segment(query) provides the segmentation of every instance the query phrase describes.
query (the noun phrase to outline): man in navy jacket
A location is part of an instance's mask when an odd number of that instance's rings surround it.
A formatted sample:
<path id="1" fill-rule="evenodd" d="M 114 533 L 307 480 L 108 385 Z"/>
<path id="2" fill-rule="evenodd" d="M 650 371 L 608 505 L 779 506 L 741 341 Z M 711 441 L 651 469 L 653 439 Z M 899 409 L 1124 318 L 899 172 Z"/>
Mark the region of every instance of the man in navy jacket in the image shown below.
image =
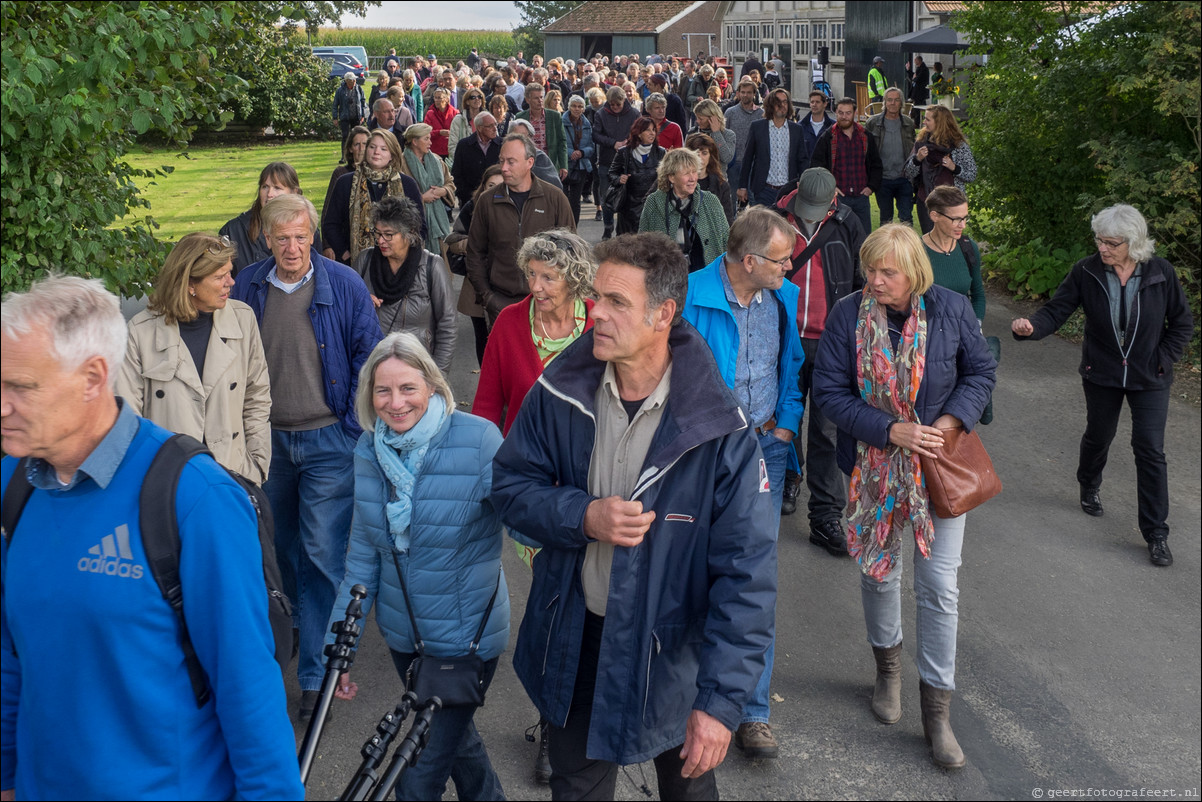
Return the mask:
<path id="1" fill-rule="evenodd" d="M 495 460 L 492 499 L 506 524 L 543 546 L 533 562 L 533 582 L 514 657 L 515 672 L 550 727 L 551 788 L 554 798 L 613 798 L 618 766 L 654 759 L 662 799 L 718 798 L 713 768 L 721 763 L 752 691 L 763 672 L 765 652 L 772 640 L 776 584 L 775 517 L 763 458 L 748 420 L 722 379 L 706 342 L 681 316 L 687 288 L 687 265 L 677 246 L 662 234 L 624 235 L 598 245 L 594 327 L 552 362 L 531 390 Z"/>
<path id="2" fill-rule="evenodd" d="M 350 268 L 321 256 L 311 248 L 318 215 L 310 200 L 300 195 L 281 195 L 268 202 L 261 213 L 272 256 L 239 272 L 232 295 L 253 308 L 260 326 L 271 382 L 272 459 L 264 489 L 270 499 L 275 526 L 276 548 L 286 593 L 294 603 L 294 620 L 299 628 L 298 678 L 302 695 L 299 719 L 305 724 L 316 704 L 325 671 L 322 657 L 325 628 L 343 575 L 353 504 L 353 449 L 360 432 L 354 407 L 359 369 L 382 336 L 375 309 L 363 280 Z"/>
<path id="3" fill-rule="evenodd" d="M 749 131 L 749 139 L 742 159 L 738 193 L 739 201 L 754 204 L 774 206 L 783 188 L 796 182 L 799 176 L 809 165 L 804 148 L 802 127 L 791 119 L 793 115 L 792 103 L 787 90 L 777 89 L 770 93 L 764 104 L 765 119 L 753 122 Z M 787 138 L 784 134 L 782 128 L 787 129 Z"/>

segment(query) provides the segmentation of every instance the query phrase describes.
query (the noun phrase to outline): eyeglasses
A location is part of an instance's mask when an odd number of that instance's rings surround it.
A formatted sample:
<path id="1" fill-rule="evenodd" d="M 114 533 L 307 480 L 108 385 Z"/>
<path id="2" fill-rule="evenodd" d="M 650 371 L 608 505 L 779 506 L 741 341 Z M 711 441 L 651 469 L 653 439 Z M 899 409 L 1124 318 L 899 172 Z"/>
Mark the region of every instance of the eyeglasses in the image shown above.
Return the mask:
<path id="1" fill-rule="evenodd" d="M 779 268 L 785 268 L 791 264 L 792 255 L 791 254 L 781 259 L 772 259 L 762 254 L 752 253 L 751 255 L 764 261 L 775 265 Z"/>
<path id="2" fill-rule="evenodd" d="M 232 243 L 229 237 L 225 235 L 221 235 L 217 238 L 219 244 L 207 247 L 208 253 L 215 256 L 220 256 L 224 250 L 226 250 L 232 247 Z"/>
<path id="3" fill-rule="evenodd" d="M 1110 240 L 1095 237 L 1094 239 L 1096 246 L 1100 249 L 1115 250 L 1128 243 L 1126 239 Z"/>
<path id="4" fill-rule="evenodd" d="M 929 210 L 929 211 L 942 217 L 948 220 L 954 224 L 966 224 L 969 222 L 970 216 L 966 215 L 962 217 L 953 217 L 933 209 Z"/>
<path id="5" fill-rule="evenodd" d="M 370 233 L 375 239 L 384 241 L 385 242 L 391 242 L 398 232 L 387 232 L 378 230 L 374 230 Z"/>

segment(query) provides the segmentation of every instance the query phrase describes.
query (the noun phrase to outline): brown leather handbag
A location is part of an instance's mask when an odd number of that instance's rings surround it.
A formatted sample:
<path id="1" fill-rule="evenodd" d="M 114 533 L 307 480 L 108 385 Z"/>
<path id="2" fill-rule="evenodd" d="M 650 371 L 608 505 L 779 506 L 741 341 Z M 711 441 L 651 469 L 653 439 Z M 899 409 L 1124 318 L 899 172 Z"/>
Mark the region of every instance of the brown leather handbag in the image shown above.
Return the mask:
<path id="1" fill-rule="evenodd" d="M 940 430 L 944 439 L 944 446 L 939 451 L 939 458 L 920 457 L 931 509 L 940 518 L 952 518 L 963 514 L 1002 492 L 1002 484 L 978 434 L 958 427 Z"/>

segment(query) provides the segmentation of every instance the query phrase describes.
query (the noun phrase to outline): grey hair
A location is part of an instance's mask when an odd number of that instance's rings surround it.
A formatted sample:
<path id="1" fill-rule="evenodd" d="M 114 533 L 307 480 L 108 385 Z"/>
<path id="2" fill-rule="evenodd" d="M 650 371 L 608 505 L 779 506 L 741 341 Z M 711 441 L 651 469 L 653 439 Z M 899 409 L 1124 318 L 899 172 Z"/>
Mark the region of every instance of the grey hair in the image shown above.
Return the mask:
<path id="1" fill-rule="evenodd" d="M 552 265 L 567 284 L 570 295 L 575 299 L 582 299 L 591 293 L 597 266 L 589 244 L 578 235 L 565 229 L 559 228 L 526 237 L 516 256 L 518 268 L 525 274 L 532 259 Z"/>
<path id="2" fill-rule="evenodd" d="M 421 234 L 422 216 L 414 203 L 405 196 L 384 196 L 373 206 L 370 217 L 373 227 L 382 222 L 396 228 L 405 238 L 411 247 L 422 247 L 423 241 Z"/>
<path id="3" fill-rule="evenodd" d="M 897 87 L 890 87 L 886 89 L 882 97 L 887 97 L 892 93 L 896 93 L 899 97 L 904 100 L 904 95 L 901 89 Z"/>
<path id="4" fill-rule="evenodd" d="M 644 109 L 651 105 L 656 104 L 666 107 L 667 103 L 666 97 L 661 93 L 656 92 L 648 95 L 644 102 Z"/>
<path id="5" fill-rule="evenodd" d="M 489 112 L 487 110 L 477 113 L 473 119 L 473 124 L 477 129 L 489 120 L 496 122 L 495 117 Z"/>
<path id="6" fill-rule="evenodd" d="M 412 80 L 416 80 L 416 75 L 412 69 L 405 69 L 401 74 L 401 78 L 408 78 Z"/>
<path id="7" fill-rule="evenodd" d="M 377 113 L 383 108 L 381 104 L 386 102 L 395 109 L 395 107 L 390 99 L 386 97 L 379 97 L 375 102 L 372 107 L 372 112 Z"/>
<path id="8" fill-rule="evenodd" d="M 5 336 L 14 340 L 32 333 L 36 327 L 44 327 L 50 339 L 51 351 L 64 371 L 73 371 L 90 358 L 100 356 L 107 364 L 109 389 L 114 387 L 126 351 L 127 329 L 117 296 L 107 291 L 100 280 L 51 273 L 48 277 L 33 283 L 26 292 L 8 294 L 0 307 L 0 328 Z"/>
<path id="9" fill-rule="evenodd" d="M 452 413 L 455 408 L 453 393 L 447 381 L 429 353 L 416 336 L 408 332 L 393 332 L 378 343 L 360 369 L 355 404 L 357 418 L 364 431 L 374 431 L 377 416 L 373 405 L 374 375 L 378 365 L 394 357 L 418 371 L 429 386 L 444 399 L 448 413 Z"/>
<path id="10" fill-rule="evenodd" d="M 546 92 L 545 88 L 543 85 L 536 82 L 532 82 L 524 86 L 524 96 L 528 97 L 535 92 Z"/>
<path id="11" fill-rule="evenodd" d="M 319 219 L 317 212 L 312 202 L 305 196 L 294 194 L 282 194 L 264 204 L 261 215 L 264 230 L 270 234 L 276 225 L 291 223 L 301 217 L 307 215 L 309 221 L 311 234 L 316 232 Z"/>
<path id="12" fill-rule="evenodd" d="M 582 96 L 578 94 L 572 94 L 568 100 L 568 104 L 569 108 L 574 104 L 578 103 L 586 108 L 588 107 L 588 104 Z"/>
<path id="13" fill-rule="evenodd" d="M 1146 261 L 1154 255 L 1155 241 L 1149 238 L 1146 220 L 1138 210 L 1128 204 L 1117 204 L 1100 210 L 1091 220 L 1091 226 L 1095 236 L 1120 238 L 1127 242 L 1129 256 L 1138 263 Z"/>
<path id="14" fill-rule="evenodd" d="M 618 100 L 626 101 L 627 97 L 624 90 L 617 86 L 612 86 L 606 93 L 606 100 L 608 104 Z"/>
<path id="15" fill-rule="evenodd" d="M 757 251 L 761 253 L 767 249 L 772 240 L 774 233 L 778 232 L 791 242 L 795 241 L 795 233 L 787 220 L 767 207 L 758 205 L 749 207 L 736 216 L 731 226 L 727 244 L 727 258 L 732 262 L 741 262 L 745 256 Z"/>

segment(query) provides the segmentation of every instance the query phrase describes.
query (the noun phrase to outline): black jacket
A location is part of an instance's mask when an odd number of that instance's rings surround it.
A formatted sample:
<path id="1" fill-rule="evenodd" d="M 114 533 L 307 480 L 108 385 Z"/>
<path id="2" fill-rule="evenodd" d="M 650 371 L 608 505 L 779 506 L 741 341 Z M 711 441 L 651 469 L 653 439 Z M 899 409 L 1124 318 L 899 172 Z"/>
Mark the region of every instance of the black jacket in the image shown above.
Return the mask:
<path id="1" fill-rule="evenodd" d="M 883 166 L 875 140 L 865 129 L 864 134 L 867 140 L 866 163 L 868 186 L 874 194 L 879 190 L 883 176 Z M 837 125 L 830 128 L 820 135 L 815 145 L 809 161 L 809 167 L 821 167 L 833 173 L 831 159 L 832 137 L 838 133 L 839 129 Z M 847 188 L 839 187 L 841 191 L 848 192 Z M 860 188 L 854 188 L 852 192 L 859 192 Z"/>
<path id="2" fill-rule="evenodd" d="M 642 210 L 647 197 L 655 191 L 657 186 L 657 168 L 666 151 L 658 145 L 653 145 L 645 163 L 633 156 L 633 148 L 627 147 L 618 151 L 610 165 L 608 172 L 608 179 L 611 185 L 618 183 L 622 175 L 629 175 L 625 188 L 625 200 L 620 208 L 614 210 L 617 217 L 617 234 L 638 233 Z"/>
<path id="3" fill-rule="evenodd" d="M 453 166 L 451 172 L 456 189 L 456 193 L 461 207 L 468 203 L 479 186 L 484 172 L 490 166 L 499 163 L 500 138 L 494 138 L 489 144 L 487 152 L 482 152 L 477 142 L 478 136 L 474 133 L 459 140 L 454 150 Z"/>
<path id="4" fill-rule="evenodd" d="M 1155 257 L 1141 264 L 1142 276 L 1138 293 L 1131 307 L 1127 342 L 1124 346 L 1112 321 L 1106 269 L 1097 253 L 1075 264 L 1050 301 L 1029 318 L 1035 332 L 1027 338 L 1014 334 L 1016 339 L 1040 339 L 1055 332 L 1079 306 L 1084 310 L 1085 324 L 1080 373 L 1084 379 L 1100 386 L 1139 390 L 1163 389 L 1171 385 L 1173 364 L 1181 358 L 1193 332 L 1192 314 L 1174 269 L 1166 260 Z"/>
<path id="5" fill-rule="evenodd" d="M 773 123 L 767 119 L 753 121 L 749 129 L 747 145 L 742 158 L 741 167 L 741 174 L 738 178 L 738 188 L 748 190 L 753 197 L 762 187 L 766 186 L 771 160 L 771 152 L 769 126 Z M 789 131 L 789 150 L 787 160 L 788 174 L 786 184 L 796 182 L 809 165 L 804 148 L 802 127 L 795 122 L 785 121 Z"/>

